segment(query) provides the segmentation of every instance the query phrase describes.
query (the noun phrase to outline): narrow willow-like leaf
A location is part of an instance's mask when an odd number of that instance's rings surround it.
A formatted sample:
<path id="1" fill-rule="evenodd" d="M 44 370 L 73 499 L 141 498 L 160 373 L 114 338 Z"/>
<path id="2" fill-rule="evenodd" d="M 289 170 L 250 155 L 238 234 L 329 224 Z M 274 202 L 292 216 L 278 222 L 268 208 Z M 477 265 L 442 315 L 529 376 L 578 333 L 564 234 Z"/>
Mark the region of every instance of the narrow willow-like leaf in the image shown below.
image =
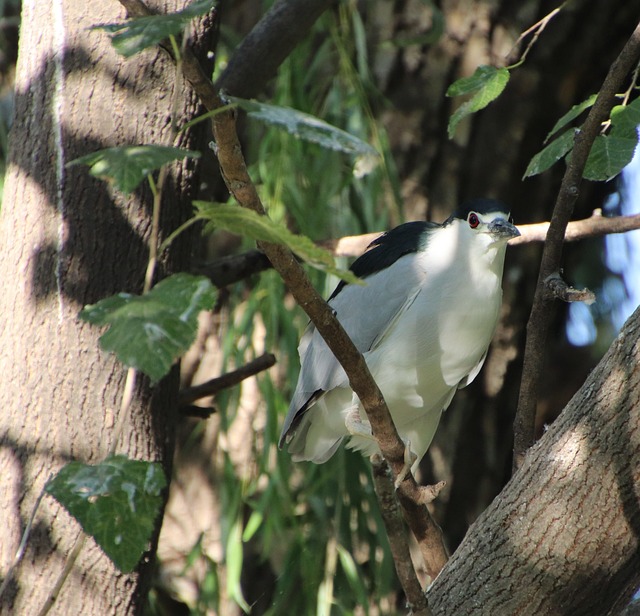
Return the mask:
<path id="1" fill-rule="evenodd" d="M 377 152 L 372 146 L 351 134 L 324 121 L 312 115 L 291 108 L 273 105 L 230 96 L 229 100 L 236 104 L 245 111 L 249 117 L 282 129 L 297 138 L 316 143 L 325 148 L 346 153 L 356 159 L 356 168 L 366 173 L 370 172 L 380 160 Z"/>
<path id="2" fill-rule="evenodd" d="M 196 0 L 183 10 L 173 13 L 148 16 L 131 19 L 123 23 L 99 25 L 93 28 L 102 29 L 109 33 L 112 44 L 116 51 L 125 57 L 129 57 L 149 47 L 157 44 L 170 36 L 178 34 L 190 20 L 207 13 L 213 8 L 216 0 Z"/>
<path id="3" fill-rule="evenodd" d="M 546 137 L 543 143 L 547 143 L 554 134 L 593 105 L 596 99 L 597 95 L 593 94 L 579 104 L 575 105 L 557 121 Z"/>
<path id="4" fill-rule="evenodd" d="M 317 245 L 309 237 L 294 234 L 285 227 L 274 222 L 267 216 L 262 216 L 251 210 L 237 206 L 199 201 L 194 201 L 197 211 L 197 217 L 209 221 L 208 229 L 222 228 L 228 231 L 259 241 L 263 241 L 285 245 L 301 259 L 315 267 L 340 278 L 350 283 L 363 283 L 351 271 L 339 269 L 335 265 L 335 260 L 330 252 Z"/>
<path id="5" fill-rule="evenodd" d="M 576 129 L 568 129 L 534 156 L 532 157 L 522 179 L 542 173 L 568 154 L 572 150 L 573 146 Z"/>
<path id="6" fill-rule="evenodd" d="M 447 96 L 457 96 L 475 93 L 470 99 L 458 107 L 449 120 L 448 129 L 449 138 L 453 138 L 457 126 L 463 118 L 484 108 L 501 94 L 510 79 L 510 74 L 507 68 L 497 68 L 490 66 L 479 66 L 472 76 L 460 79 L 453 83 L 447 90 Z"/>
<path id="7" fill-rule="evenodd" d="M 162 505 L 161 492 L 167 483 L 161 465 L 154 463 L 129 459 L 125 456 L 113 456 L 96 465 L 73 462 L 68 463 L 46 484 L 46 489 L 80 524 L 85 532 L 93 537 L 106 554 L 122 572 L 129 572 L 133 570 L 147 547 Z"/>
<path id="8" fill-rule="evenodd" d="M 138 146 L 122 146 L 103 149 L 70 161 L 67 166 L 81 164 L 88 165 L 93 176 L 112 182 L 117 189 L 125 193 L 130 193 L 145 179 L 148 174 L 170 162 L 188 157 L 196 158 L 200 156 L 199 152 L 174 147 L 154 145 L 142 145 Z"/>
<path id="9" fill-rule="evenodd" d="M 100 337 L 100 343 L 103 349 L 114 352 L 120 361 L 145 373 L 155 382 L 168 373 L 175 360 L 188 350 L 196 335 L 198 313 L 213 307 L 217 293 L 207 278 L 183 274 L 176 274 L 160 282 L 145 295 L 137 296 L 123 293 L 104 299 L 93 305 L 86 306 L 80 313 L 81 318 L 93 324 L 110 326 L 107 332 Z"/>

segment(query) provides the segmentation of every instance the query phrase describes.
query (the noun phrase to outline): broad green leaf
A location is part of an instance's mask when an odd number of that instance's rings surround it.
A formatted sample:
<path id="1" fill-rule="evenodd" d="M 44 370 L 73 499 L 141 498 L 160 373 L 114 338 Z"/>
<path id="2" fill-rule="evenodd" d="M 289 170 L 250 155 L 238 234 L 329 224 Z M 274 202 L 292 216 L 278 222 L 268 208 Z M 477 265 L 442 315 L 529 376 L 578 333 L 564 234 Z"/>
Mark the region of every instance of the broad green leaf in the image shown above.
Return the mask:
<path id="1" fill-rule="evenodd" d="M 595 139 L 582 175 L 586 179 L 597 181 L 607 181 L 617 176 L 632 160 L 638 141 L 638 127 L 640 123 L 640 97 L 628 105 L 613 107 L 611 114 L 611 131 L 609 135 L 600 135 Z"/>
<path id="2" fill-rule="evenodd" d="M 296 138 L 316 143 L 325 148 L 343 152 L 356 158 L 356 167 L 365 174 L 372 170 L 379 161 L 379 156 L 376 150 L 367 143 L 345 131 L 329 124 L 314 116 L 291 108 L 266 104 L 255 101 L 233 97 L 228 99 L 247 112 L 249 117 L 283 129 Z"/>
<path id="3" fill-rule="evenodd" d="M 613 134 L 609 135 L 601 135 L 596 138 L 591 149 L 583 174 L 583 178 L 595 181 L 607 181 L 613 178 L 619 174 L 625 166 L 631 162 L 638 141 L 637 136 L 631 138 L 625 137 L 618 137 Z"/>
<path id="4" fill-rule="evenodd" d="M 509 81 L 510 75 L 508 69 L 489 66 L 479 66 L 472 76 L 460 79 L 453 83 L 447 90 L 447 96 L 456 96 L 475 93 L 470 99 L 458 107 L 449 120 L 448 131 L 449 138 L 453 137 L 456 127 L 463 118 L 484 108 L 501 94 Z"/>
<path id="5" fill-rule="evenodd" d="M 113 45 L 117 52 L 126 57 L 130 57 L 146 48 L 157 44 L 172 35 L 178 34 L 190 20 L 207 13 L 213 8 L 216 0 L 196 0 L 183 10 L 173 13 L 148 16 L 131 19 L 123 23 L 99 25 L 94 29 L 102 29 L 109 33 Z"/>
<path id="6" fill-rule="evenodd" d="M 293 234 L 285 227 L 274 222 L 267 216 L 260 215 L 253 211 L 238 206 L 198 201 L 194 201 L 198 218 L 209 221 L 208 230 L 219 228 L 259 241 L 263 241 L 285 245 L 301 259 L 313 266 L 336 276 L 350 283 L 363 283 L 351 271 L 341 270 L 335 266 L 335 261 L 330 252 L 319 246 L 306 236 Z"/>
<path id="7" fill-rule="evenodd" d="M 546 143 L 555 133 L 581 114 L 584 111 L 592 106 L 596 99 L 597 95 L 593 94 L 582 102 L 574 106 L 558 120 L 545 138 L 544 143 Z"/>
<path id="8" fill-rule="evenodd" d="M 522 179 L 542 173 L 570 152 L 573 147 L 575 133 L 577 129 L 572 128 L 567 130 L 549 144 L 534 156 L 532 158 Z"/>
<path id="9" fill-rule="evenodd" d="M 197 330 L 197 317 L 200 312 L 211 308 L 215 302 L 216 292 L 207 278 L 183 274 L 176 274 L 160 282 L 145 295 L 139 296 L 123 293 L 104 299 L 93 305 L 86 306 L 80 313 L 81 318 L 93 324 L 111 326 L 100 338 L 101 348 L 115 353 L 120 361 L 145 373 L 155 382 L 168 373 L 175 360 L 187 350 L 195 338 Z"/>
<path id="10" fill-rule="evenodd" d="M 128 459 L 124 456 L 113 456 L 94 466 L 72 461 L 62 468 L 46 485 L 46 489 L 80 524 L 85 532 L 93 537 L 98 544 L 121 571 L 128 572 L 133 570 L 147 547 L 162 505 L 161 492 L 167 483 L 161 466 L 155 463 Z"/>
<path id="11" fill-rule="evenodd" d="M 125 193 L 130 193 L 153 171 L 170 162 L 188 157 L 196 158 L 200 156 L 199 152 L 174 147 L 154 145 L 143 145 L 139 146 L 126 146 L 107 148 L 84 156 L 69 162 L 68 166 L 82 164 L 90 166 L 90 172 L 93 176 L 111 181 L 117 189 Z"/>

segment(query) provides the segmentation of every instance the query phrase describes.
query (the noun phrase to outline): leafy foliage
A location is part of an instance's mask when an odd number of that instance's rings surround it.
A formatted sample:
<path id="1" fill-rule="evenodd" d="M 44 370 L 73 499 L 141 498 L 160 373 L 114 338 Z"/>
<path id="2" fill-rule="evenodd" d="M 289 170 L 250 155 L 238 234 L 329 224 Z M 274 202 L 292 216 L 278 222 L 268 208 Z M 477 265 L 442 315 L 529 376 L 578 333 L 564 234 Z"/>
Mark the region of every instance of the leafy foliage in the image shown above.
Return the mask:
<path id="1" fill-rule="evenodd" d="M 575 105 L 557 121 L 545 139 L 545 143 L 549 141 L 549 140 L 555 133 L 582 114 L 585 110 L 590 108 L 594 104 L 597 95 L 593 94 L 580 103 Z"/>
<path id="2" fill-rule="evenodd" d="M 110 326 L 107 332 L 100 337 L 100 343 L 105 350 L 114 352 L 120 361 L 145 373 L 155 382 L 167 374 L 175 360 L 189 348 L 196 335 L 198 314 L 203 310 L 210 309 L 215 302 L 216 292 L 207 278 L 183 274 L 176 274 L 158 283 L 151 291 L 141 296 L 121 293 L 85 307 L 80 314 L 81 318 L 93 324 Z"/>
<path id="3" fill-rule="evenodd" d="M 575 133 L 575 129 L 568 129 L 559 137 L 554 140 L 532 158 L 528 165 L 524 175 L 524 178 L 539 174 L 545 171 L 562 158 L 573 148 Z"/>
<path id="4" fill-rule="evenodd" d="M 161 492 L 167 486 L 164 472 L 159 464 L 129 459 L 125 456 L 113 456 L 96 465 L 71 462 L 62 468 L 46 485 L 46 490 L 76 518 L 86 533 L 90 534 L 119 569 L 124 572 L 132 571 L 146 549 L 162 504 Z"/>
<path id="5" fill-rule="evenodd" d="M 341 129 L 331 125 L 317 117 L 301 111 L 287 107 L 263 103 L 234 97 L 230 97 L 231 101 L 247 112 L 249 117 L 283 129 L 295 137 L 316 143 L 326 148 L 346 153 L 353 156 L 356 160 L 356 174 L 360 177 L 370 172 L 375 166 L 379 158 L 377 151 L 367 143 L 353 135 Z"/>
<path id="6" fill-rule="evenodd" d="M 607 181 L 618 175 L 627 164 L 631 163 L 638 140 L 638 127 L 640 123 L 640 97 L 626 106 L 617 106 L 612 109 L 611 116 L 611 132 L 607 135 L 601 135 L 596 138 L 586 164 L 583 176 L 587 179 L 598 181 Z"/>
<path id="7" fill-rule="evenodd" d="M 131 19 L 123 23 L 102 25 L 94 27 L 110 33 L 112 44 L 118 53 L 125 57 L 129 57 L 143 50 L 179 33 L 191 19 L 208 13 L 215 6 L 215 0 L 195 0 L 189 6 L 178 12 Z"/>
<path id="8" fill-rule="evenodd" d="M 220 228 L 239 234 L 257 241 L 271 242 L 285 245 L 296 255 L 313 266 L 334 275 L 351 283 L 362 283 L 351 271 L 338 269 L 335 265 L 335 261 L 331 253 L 317 245 L 307 237 L 291 233 L 285 226 L 273 222 L 269 217 L 260 215 L 248 209 L 231 205 L 210 203 L 196 200 L 194 204 L 198 209 L 197 217 L 210 221 L 209 230 Z"/>
<path id="9" fill-rule="evenodd" d="M 130 193 L 153 171 L 170 162 L 188 157 L 196 158 L 200 156 L 199 152 L 174 147 L 154 145 L 141 145 L 139 146 L 126 146 L 107 148 L 81 157 L 69 162 L 68 166 L 82 164 L 90 166 L 90 172 L 93 176 L 113 182 L 114 186 L 119 190 L 125 193 Z"/>
<path id="10" fill-rule="evenodd" d="M 638 127 L 640 123 L 640 97 L 629 104 L 616 106 L 612 110 L 610 120 L 610 134 L 600 134 L 595 140 L 583 172 L 583 178 L 596 181 L 607 181 L 617 176 L 632 160 L 638 141 Z M 575 133 L 579 129 L 568 129 L 532 158 L 524 174 L 525 178 L 542 173 L 572 151 Z M 581 103 L 572 107 L 554 126 L 546 140 L 577 117 L 596 102 L 594 94 Z"/>
<path id="11" fill-rule="evenodd" d="M 510 77 L 509 70 L 505 68 L 496 68 L 492 66 L 483 65 L 478 67 L 472 76 L 459 79 L 449 87 L 446 94 L 451 97 L 473 94 L 471 98 L 458 107 L 449 120 L 448 129 L 449 138 L 453 138 L 457 126 L 463 118 L 484 108 L 501 94 L 508 82 Z"/>

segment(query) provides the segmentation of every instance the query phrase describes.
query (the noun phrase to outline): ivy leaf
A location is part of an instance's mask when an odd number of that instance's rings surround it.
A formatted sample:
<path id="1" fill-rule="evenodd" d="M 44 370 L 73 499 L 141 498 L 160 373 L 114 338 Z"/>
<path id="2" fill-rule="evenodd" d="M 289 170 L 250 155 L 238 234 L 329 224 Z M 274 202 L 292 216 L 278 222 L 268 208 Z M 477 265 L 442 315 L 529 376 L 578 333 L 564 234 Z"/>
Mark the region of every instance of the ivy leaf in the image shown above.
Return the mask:
<path id="1" fill-rule="evenodd" d="M 117 189 L 125 193 L 130 193 L 153 171 L 174 160 L 180 160 L 186 157 L 198 158 L 201 153 L 175 147 L 152 145 L 142 145 L 140 146 L 123 146 L 104 149 L 75 159 L 66 165 L 70 166 L 81 164 L 88 165 L 93 176 L 111 181 Z"/>
<path id="2" fill-rule="evenodd" d="M 557 121 L 543 142 L 546 143 L 555 133 L 577 117 L 584 111 L 592 106 L 596 99 L 597 95 L 593 94 L 579 104 L 575 105 Z"/>
<path id="3" fill-rule="evenodd" d="M 185 274 L 176 274 L 160 282 L 147 293 L 141 296 L 120 293 L 85 307 L 79 315 L 82 319 L 96 325 L 110 325 L 109 329 L 99 338 L 103 350 L 114 352 L 120 361 L 145 373 L 155 382 L 168 373 L 174 361 L 188 349 L 196 336 L 198 314 L 203 310 L 210 309 L 215 302 L 216 292 L 207 278 Z"/>
<path id="4" fill-rule="evenodd" d="M 90 465 L 78 462 L 69 462 L 44 487 L 80 524 L 85 532 L 93 537 L 106 554 L 122 572 L 129 572 L 133 570 L 147 547 L 162 505 L 161 493 L 166 485 L 166 480 L 160 464 L 129 459 L 125 456 L 113 456 L 96 465 Z"/>
<path id="5" fill-rule="evenodd" d="M 378 152 L 369 144 L 349 133 L 325 122 L 314 116 L 291 108 L 267 104 L 256 101 L 229 96 L 229 100 L 245 111 L 249 117 L 284 130 L 296 138 L 316 143 L 325 148 L 345 153 L 355 158 L 356 162 L 356 175 L 360 176 L 369 173 L 379 161 Z"/>
<path id="6" fill-rule="evenodd" d="M 497 68 L 487 65 L 478 67 L 472 76 L 459 79 L 449 87 L 446 94 L 451 97 L 475 93 L 470 99 L 457 108 L 449 120 L 448 131 L 449 138 L 453 138 L 457 126 L 463 118 L 484 108 L 501 94 L 510 79 L 510 74 L 507 68 Z"/>
<path id="7" fill-rule="evenodd" d="M 129 57 L 174 35 L 178 34 L 190 20 L 207 13 L 213 8 L 216 0 L 196 0 L 182 10 L 174 13 L 154 15 L 130 19 L 123 23 L 98 25 L 93 29 L 102 29 L 109 33 L 113 47 L 124 57 Z"/>
<path id="8" fill-rule="evenodd" d="M 572 128 L 567 130 L 549 144 L 534 156 L 532 157 L 522 179 L 542 173 L 568 154 L 572 150 L 575 136 L 577 129 Z"/>
<path id="9" fill-rule="evenodd" d="M 294 234 L 285 227 L 276 223 L 267 216 L 263 216 L 251 210 L 233 205 L 219 204 L 200 201 L 194 201 L 197 211 L 196 217 L 210 222 L 205 229 L 210 231 L 216 228 L 222 228 L 228 231 L 259 241 L 263 241 L 285 245 L 295 254 L 310 265 L 342 279 L 349 283 L 364 284 L 350 271 L 337 268 L 332 253 L 317 245 L 309 237 Z"/>

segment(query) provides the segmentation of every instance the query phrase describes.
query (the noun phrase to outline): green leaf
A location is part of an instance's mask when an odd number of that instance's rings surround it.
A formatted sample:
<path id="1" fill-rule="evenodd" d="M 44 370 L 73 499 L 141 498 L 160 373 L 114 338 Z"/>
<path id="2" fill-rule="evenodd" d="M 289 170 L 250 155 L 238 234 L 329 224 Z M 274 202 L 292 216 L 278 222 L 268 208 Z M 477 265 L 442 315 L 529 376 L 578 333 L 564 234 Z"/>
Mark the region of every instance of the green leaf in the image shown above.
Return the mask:
<path id="1" fill-rule="evenodd" d="M 596 181 L 607 181 L 613 178 L 619 174 L 625 166 L 631 162 L 638 141 L 636 136 L 633 138 L 619 137 L 612 135 L 601 135 L 596 138 L 591 149 L 583 174 L 584 179 Z"/>
<path id="2" fill-rule="evenodd" d="M 457 108 L 449 120 L 448 131 L 449 139 L 454 136 L 456 127 L 463 118 L 484 108 L 501 94 L 509 81 L 510 75 L 508 69 L 489 66 L 479 66 L 472 76 L 458 80 L 449 87 L 446 94 L 451 97 L 475 93 L 470 99 Z"/>
<path id="3" fill-rule="evenodd" d="M 522 179 L 542 173 L 549 168 L 559 160 L 566 156 L 569 151 L 573 148 L 574 138 L 577 129 L 572 128 L 567 130 L 549 144 L 534 156 L 532 157 Z"/>
<path id="4" fill-rule="evenodd" d="M 611 122 L 611 131 L 609 135 L 601 135 L 596 138 L 589 155 L 583 174 L 584 179 L 599 181 L 607 181 L 617 176 L 632 160 L 638 141 L 638 127 L 640 123 L 640 97 L 627 105 L 620 105 L 613 108 L 610 116 Z"/>
<path id="5" fill-rule="evenodd" d="M 345 153 L 356 158 L 356 170 L 362 170 L 361 176 L 369 173 L 379 161 L 379 156 L 377 151 L 367 143 L 345 131 L 329 124 L 314 116 L 291 108 L 266 104 L 251 100 L 234 97 L 229 97 L 230 101 L 236 104 L 246 112 L 252 118 L 282 129 L 297 138 L 316 143 L 325 148 Z"/>
<path id="6" fill-rule="evenodd" d="M 133 570 L 147 547 L 162 505 L 161 492 L 167 483 L 162 468 L 159 464 L 129 459 L 125 456 L 113 456 L 94 466 L 72 461 L 62 468 L 46 485 L 46 489 L 80 524 L 86 533 L 92 536 L 107 555 L 122 572 L 129 572 Z"/>
<path id="7" fill-rule="evenodd" d="M 196 158 L 200 156 L 199 152 L 174 147 L 153 145 L 142 145 L 140 146 L 123 146 L 104 149 L 73 160 L 67 166 L 82 164 L 90 166 L 90 173 L 96 177 L 112 181 L 116 188 L 125 193 L 130 193 L 153 171 L 170 162 L 188 157 Z"/>
<path id="8" fill-rule="evenodd" d="M 176 274 L 160 282 L 150 291 L 144 295 L 138 296 L 123 293 L 104 299 L 93 305 L 86 306 L 78 316 L 93 324 L 111 326 L 100 338 L 102 349 L 114 352 L 120 361 L 145 373 L 155 382 L 168 373 L 174 361 L 188 349 L 196 336 L 198 314 L 203 310 L 210 309 L 215 302 L 216 292 L 207 278 L 183 274 Z"/>
<path id="9" fill-rule="evenodd" d="M 236 520 L 230 530 L 226 546 L 227 580 L 227 591 L 230 597 L 242 608 L 245 613 L 249 613 L 251 609 L 243 595 L 241 583 L 241 579 L 243 560 L 243 552 L 242 531 L 239 520 Z"/>
<path id="10" fill-rule="evenodd" d="M 597 95 L 593 94 L 579 104 L 575 105 L 557 121 L 544 140 L 544 144 L 549 140 L 551 136 L 581 114 L 584 111 L 592 106 L 596 99 Z"/>
<path id="11" fill-rule="evenodd" d="M 190 20 L 207 13 L 213 8 L 216 0 L 196 0 L 184 9 L 174 13 L 148 16 L 131 19 L 123 23 L 99 25 L 93 29 L 102 29 L 111 34 L 111 41 L 116 51 L 125 57 L 130 57 L 146 48 L 157 44 L 170 36 L 178 34 Z"/>
<path id="12" fill-rule="evenodd" d="M 260 215 L 253 211 L 239 206 L 213 203 L 200 201 L 194 201 L 198 218 L 209 221 L 208 230 L 219 228 L 256 240 L 285 245 L 300 258 L 314 267 L 336 276 L 349 283 L 363 284 L 361 280 L 350 271 L 337 268 L 333 257 L 330 252 L 319 246 L 306 236 L 293 234 L 285 227 L 274 222 L 267 216 Z"/>

